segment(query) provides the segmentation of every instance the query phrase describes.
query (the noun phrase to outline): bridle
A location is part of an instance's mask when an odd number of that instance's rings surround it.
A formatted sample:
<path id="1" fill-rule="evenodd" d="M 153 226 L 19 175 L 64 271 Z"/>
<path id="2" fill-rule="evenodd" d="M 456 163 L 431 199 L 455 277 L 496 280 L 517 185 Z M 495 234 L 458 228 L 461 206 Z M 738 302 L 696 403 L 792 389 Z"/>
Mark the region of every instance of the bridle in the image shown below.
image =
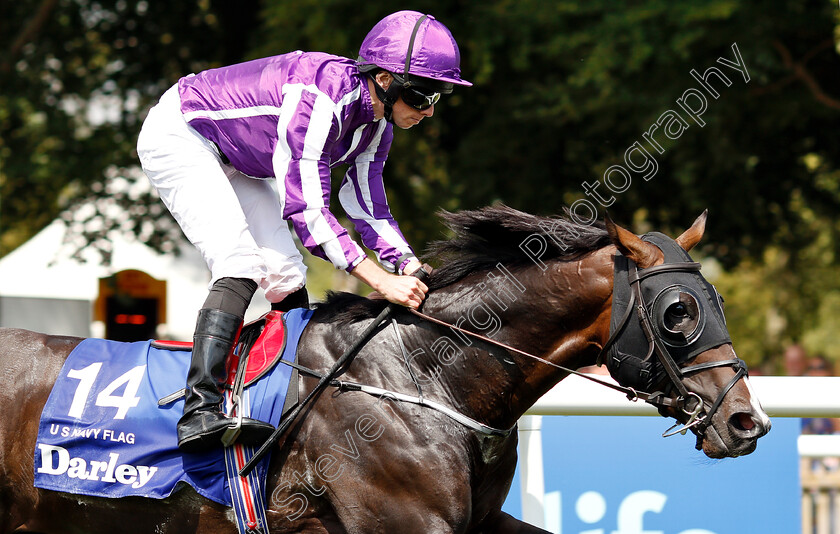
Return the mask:
<path id="1" fill-rule="evenodd" d="M 669 386 L 677 390 L 678 395 L 674 398 L 665 396 L 665 392 L 645 393 L 645 401 L 657 407 L 661 413 L 666 408 L 675 407 L 688 416 L 688 421 L 678 429 L 679 423 L 662 434 L 666 437 L 692 429 L 702 436 L 727 394 L 742 377 L 747 376 L 747 368 L 745 362 L 738 358 L 704 363 L 684 367 L 680 367 L 660 336 L 656 335 L 650 311 L 650 304 L 645 301 L 642 292 L 642 280 L 666 273 L 681 273 L 700 272 L 701 264 L 694 262 L 667 263 L 639 270 L 635 263 L 631 262 L 633 268 L 628 274 L 628 282 L 631 288 L 631 298 L 622 317 L 598 356 L 599 363 L 620 339 L 633 310 L 636 311 L 640 325 L 648 343 L 648 349 L 643 361 L 650 361 L 654 354 L 670 381 Z M 732 367 L 736 374 L 721 391 L 709 410 L 704 411 L 704 402 L 698 394 L 689 390 L 685 383 L 685 378 L 699 372 L 719 367 Z"/>

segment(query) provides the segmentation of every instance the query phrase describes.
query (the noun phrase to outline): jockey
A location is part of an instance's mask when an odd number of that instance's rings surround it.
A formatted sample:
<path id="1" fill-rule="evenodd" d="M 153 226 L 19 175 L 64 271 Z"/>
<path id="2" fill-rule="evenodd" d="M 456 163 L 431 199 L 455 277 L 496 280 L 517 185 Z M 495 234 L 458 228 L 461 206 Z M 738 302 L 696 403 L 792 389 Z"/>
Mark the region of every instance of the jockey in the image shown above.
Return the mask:
<path id="1" fill-rule="evenodd" d="M 220 412 L 227 359 L 257 287 L 262 287 L 273 309 L 286 310 L 309 305 L 305 284 L 306 268 L 290 233 L 289 220 L 304 247 L 369 285 L 391 302 L 415 308 L 421 303 L 428 288 L 417 278 L 406 276 L 421 266 L 392 216 L 384 192 L 382 172 L 393 139 L 393 124 L 405 130 L 432 115 L 441 93 L 451 93 L 454 85 L 471 86 L 460 77 L 460 51 L 449 30 L 432 16 L 402 10 L 379 21 L 365 38 L 356 61 L 322 53 L 300 51 L 210 70 L 181 78 L 148 113 L 138 140 L 138 154 L 145 173 L 184 232 L 202 254 L 212 273 L 208 296 L 198 315 L 183 416 L 178 423 L 179 447 L 188 452 L 214 448 L 232 421 Z M 374 251 L 381 267 L 372 262 L 330 211 L 330 168 L 339 165 L 349 166 L 337 196 L 365 246 Z M 239 441 L 252 444 L 264 441 L 274 429 L 270 424 L 248 419 L 243 422 Z M 276 180 L 279 202 L 268 181 Z"/>

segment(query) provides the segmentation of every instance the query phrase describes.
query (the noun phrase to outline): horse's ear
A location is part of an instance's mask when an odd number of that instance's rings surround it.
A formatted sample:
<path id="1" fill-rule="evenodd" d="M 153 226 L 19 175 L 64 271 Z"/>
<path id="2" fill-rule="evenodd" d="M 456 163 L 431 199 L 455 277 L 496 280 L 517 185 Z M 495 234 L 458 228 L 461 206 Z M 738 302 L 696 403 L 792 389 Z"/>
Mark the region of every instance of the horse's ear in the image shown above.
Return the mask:
<path id="1" fill-rule="evenodd" d="M 656 246 L 644 241 L 633 233 L 615 224 L 608 214 L 605 217 L 605 225 L 612 242 L 618 249 L 621 254 L 630 259 L 640 268 L 646 268 L 654 265 L 661 258 L 661 252 Z"/>
<path id="2" fill-rule="evenodd" d="M 677 244 L 681 246 L 684 250 L 689 251 L 701 240 L 705 230 L 705 225 L 708 213 L 708 209 L 706 209 L 694 222 L 691 227 L 678 237 L 675 240 Z"/>

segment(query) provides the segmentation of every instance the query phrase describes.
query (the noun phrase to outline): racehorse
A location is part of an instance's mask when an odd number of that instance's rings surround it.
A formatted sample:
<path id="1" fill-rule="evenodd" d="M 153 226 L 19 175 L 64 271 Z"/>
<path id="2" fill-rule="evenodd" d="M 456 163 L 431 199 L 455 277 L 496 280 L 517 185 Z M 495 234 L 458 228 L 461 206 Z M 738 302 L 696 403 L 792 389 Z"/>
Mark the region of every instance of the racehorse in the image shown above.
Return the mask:
<path id="1" fill-rule="evenodd" d="M 547 391 L 574 370 L 604 359 L 628 394 L 648 400 L 696 434 L 698 447 L 712 459 L 750 454 L 771 424 L 750 389 L 744 368 L 725 332 L 687 357 L 667 358 L 704 337 L 722 308 L 713 289 L 698 273 L 698 263 L 667 260 L 665 249 L 611 222 L 579 225 L 567 217 L 541 218 L 502 206 L 442 215 L 455 236 L 432 247 L 435 255 L 445 261 L 431 276 L 422 316 L 397 308 L 392 322 L 379 328 L 337 379 L 373 387 L 378 395 L 351 387 L 328 388 L 306 407 L 273 448 L 266 487 L 270 533 L 545 533 L 500 511 L 514 475 L 517 442 L 516 421 Z M 66 494 L 33 487 L 33 459 L 39 415 L 67 355 L 82 340 L 10 329 L 0 331 L 0 400 L 7 407 L 0 426 L 0 532 L 235 533 L 231 509 L 205 499 L 187 487 L 162 500 L 139 498 L 107 499 Z M 300 341 L 298 364 L 323 374 L 388 303 L 382 300 L 337 293 L 317 307 Z M 686 252 L 700 241 L 705 227 L 705 213 L 671 244 Z M 632 362 L 622 348 L 624 332 L 640 325 L 648 337 Z M 624 309 L 614 308 L 614 294 L 621 278 L 628 278 L 633 297 Z M 668 276 L 680 278 L 652 297 L 649 283 Z M 319 379 L 302 372 L 298 392 L 304 397 Z M 426 404 L 403 402 L 402 397 L 422 398 Z"/>

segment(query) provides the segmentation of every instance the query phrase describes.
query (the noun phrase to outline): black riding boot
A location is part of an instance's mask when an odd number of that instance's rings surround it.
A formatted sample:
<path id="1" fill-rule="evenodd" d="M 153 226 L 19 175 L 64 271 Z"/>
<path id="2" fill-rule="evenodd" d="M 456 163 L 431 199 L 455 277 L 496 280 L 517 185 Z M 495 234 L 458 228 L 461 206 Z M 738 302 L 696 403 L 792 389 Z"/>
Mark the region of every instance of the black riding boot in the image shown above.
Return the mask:
<path id="1" fill-rule="evenodd" d="M 221 437 L 227 429 L 235 424 L 235 420 L 227 417 L 220 411 L 223 398 L 222 391 L 226 376 L 226 360 L 231 351 L 242 322 L 241 317 L 211 308 L 200 309 L 195 332 L 192 357 L 188 375 L 184 412 L 177 426 L 179 448 L 186 452 L 199 452 L 221 446 Z M 274 427 L 270 424 L 244 417 L 237 442 L 249 444 L 261 444 L 272 434 Z"/>

